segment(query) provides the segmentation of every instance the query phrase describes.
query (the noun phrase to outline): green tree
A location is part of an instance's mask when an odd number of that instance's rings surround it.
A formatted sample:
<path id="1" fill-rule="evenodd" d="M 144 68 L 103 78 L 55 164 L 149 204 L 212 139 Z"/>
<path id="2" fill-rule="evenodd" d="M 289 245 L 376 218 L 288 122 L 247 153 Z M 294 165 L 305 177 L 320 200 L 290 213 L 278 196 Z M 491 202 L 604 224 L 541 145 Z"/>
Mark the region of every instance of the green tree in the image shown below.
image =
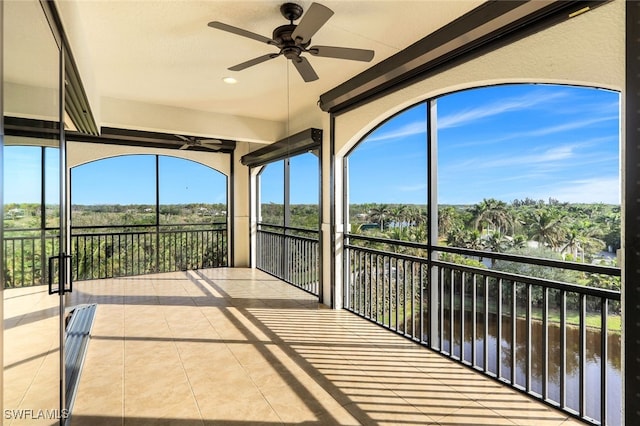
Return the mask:
<path id="1" fill-rule="evenodd" d="M 391 211 L 388 205 L 384 204 L 380 204 L 372 207 L 368 214 L 369 214 L 369 219 L 373 222 L 379 224 L 381 232 L 383 231 L 385 222 L 388 220 L 391 214 Z"/>
<path id="2" fill-rule="evenodd" d="M 489 234 L 483 242 L 484 247 L 488 249 L 492 252 L 499 253 L 505 251 L 508 246 L 509 241 L 507 239 L 503 234 L 498 231 L 496 231 Z M 493 268 L 497 259 L 491 258 L 491 267 Z"/>
<path id="3" fill-rule="evenodd" d="M 461 216 L 453 206 L 447 206 L 439 208 L 438 213 L 438 232 L 440 236 L 447 236 L 456 229 L 459 229 L 463 227 L 463 222 Z"/>
<path id="4" fill-rule="evenodd" d="M 472 209 L 474 228 L 482 231 L 486 228 L 493 227 L 494 230 L 507 232 L 513 229 L 514 218 L 506 203 L 502 201 L 491 198 L 492 199 L 485 199 L 481 202 L 475 205 Z"/>
<path id="5" fill-rule="evenodd" d="M 561 251 L 563 254 L 568 251 L 572 256 L 575 261 L 581 258 L 584 263 L 586 256 L 591 257 L 592 254 L 605 248 L 605 242 L 598 237 L 602 234 L 602 230 L 594 223 L 588 220 L 579 220 L 571 223 L 566 230 L 565 235 L 565 244 Z"/>
<path id="6" fill-rule="evenodd" d="M 532 211 L 527 220 L 527 227 L 530 239 L 537 241 L 543 245 L 553 249 L 557 249 L 563 237 L 564 231 L 562 224 L 563 216 L 557 209 L 543 208 L 539 208 Z"/>

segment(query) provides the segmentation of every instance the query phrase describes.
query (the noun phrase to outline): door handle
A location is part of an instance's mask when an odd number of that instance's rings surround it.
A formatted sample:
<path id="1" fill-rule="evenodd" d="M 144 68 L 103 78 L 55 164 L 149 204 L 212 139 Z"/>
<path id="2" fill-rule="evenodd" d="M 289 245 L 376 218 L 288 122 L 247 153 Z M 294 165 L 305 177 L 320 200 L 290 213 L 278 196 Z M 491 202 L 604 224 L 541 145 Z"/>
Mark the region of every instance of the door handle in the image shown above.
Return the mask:
<path id="1" fill-rule="evenodd" d="M 71 274 L 68 275 L 69 287 L 65 287 L 65 283 L 67 275 L 67 271 L 71 271 L 71 256 L 64 253 L 60 253 L 57 255 L 48 258 L 48 292 L 50 295 L 57 294 L 64 294 L 73 290 L 73 283 Z M 57 275 L 57 288 L 54 288 L 54 279 Z M 55 270 L 56 265 L 57 263 L 57 267 Z"/>

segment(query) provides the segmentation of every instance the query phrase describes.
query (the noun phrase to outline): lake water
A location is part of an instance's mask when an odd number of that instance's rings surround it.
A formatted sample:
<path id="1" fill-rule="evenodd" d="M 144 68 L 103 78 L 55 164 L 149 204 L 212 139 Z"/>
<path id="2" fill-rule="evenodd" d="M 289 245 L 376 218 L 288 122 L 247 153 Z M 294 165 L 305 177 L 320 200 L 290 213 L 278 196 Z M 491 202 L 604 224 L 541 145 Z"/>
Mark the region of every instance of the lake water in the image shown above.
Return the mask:
<path id="1" fill-rule="evenodd" d="M 622 378 L 621 373 L 621 336 L 617 333 L 609 333 L 607 338 L 608 342 L 606 366 L 607 376 L 607 425 L 621 425 Z M 587 329 L 585 370 L 586 384 L 586 415 L 600 421 L 601 346 L 599 329 Z M 579 381 L 580 371 L 579 348 L 579 328 L 568 326 L 566 334 L 566 405 L 578 411 L 579 405 Z M 548 398 L 559 402 L 560 394 L 560 329 L 558 324 L 548 324 Z M 531 390 L 537 393 L 542 393 L 544 355 L 543 350 L 543 326 L 541 321 L 532 321 L 531 334 Z M 525 319 L 516 319 L 516 384 L 526 386 L 526 339 L 527 327 Z M 501 361 L 502 376 L 511 380 L 511 338 L 512 332 L 511 317 L 503 315 L 501 339 Z M 496 373 L 497 335 L 497 322 L 495 314 L 489 314 L 488 345 L 488 365 L 490 371 Z M 454 320 L 454 343 L 452 352 L 450 345 L 448 312 L 445 311 L 443 349 L 459 357 L 461 349 L 459 320 Z M 476 317 L 477 330 L 475 342 L 477 365 L 484 366 L 484 313 L 478 313 Z M 465 312 L 464 360 L 471 361 L 472 356 L 472 312 Z"/>

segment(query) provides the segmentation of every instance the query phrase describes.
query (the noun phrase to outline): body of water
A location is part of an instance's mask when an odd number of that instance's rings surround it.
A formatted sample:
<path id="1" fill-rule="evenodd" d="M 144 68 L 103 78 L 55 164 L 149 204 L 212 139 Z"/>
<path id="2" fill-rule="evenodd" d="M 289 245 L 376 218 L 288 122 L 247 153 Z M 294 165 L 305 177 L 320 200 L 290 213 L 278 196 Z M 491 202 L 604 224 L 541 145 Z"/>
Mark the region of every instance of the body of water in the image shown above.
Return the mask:
<path id="1" fill-rule="evenodd" d="M 491 372 L 497 373 L 497 314 L 489 314 L 489 328 L 486 337 L 484 329 L 484 313 L 478 313 L 475 318 L 477 330 L 474 343 L 472 333 L 472 312 L 465 312 L 464 324 L 465 330 L 464 341 L 461 345 L 459 310 L 454 321 L 454 338 L 453 349 L 449 337 L 449 313 L 445 310 L 444 332 L 442 348 L 456 356 L 460 357 L 463 350 L 465 361 L 472 361 L 472 344 L 476 347 L 476 365 L 482 367 L 486 365 Z M 524 387 L 526 383 L 527 359 L 527 324 L 525 319 L 516 319 L 516 343 L 512 346 L 512 319 L 508 314 L 502 316 L 502 331 L 499 339 L 501 347 L 500 367 L 502 377 L 512 381 L 512 350 L 516 352 L 515 383 Z M 585 382 L 586 396 L 586 415 L 600 421 L 601 367 L 601 331 L 596 328 L 588 328 L 586 334 Z M 621 373 L 621 334 L 609 332 L 607 338 L 606 380 L 607 396 L 607 425 L 621 425 L 622 378 Z M 579 407 L 579 379 L 580 375 L 579 328 L 574 326 L 568 326 L 566 332 L 566 372 L 565 381 L 567 406 L 577 411 Z M 548 398 L 556 402 L 560 400 L 561 364 L 560 326 L 556 323 L 549 323 L 548 328 L 548 344 L 547 348 L 548 366 Z M 531 364 L 531 390 L 542 395 L 545 355 L 543 341 L 543 323 L 537 320 L 531 322 L 531 347 L 529 356 Z M 485 340 L 488 345 L 488 358 L 485 365 L 484 352 Z"/>

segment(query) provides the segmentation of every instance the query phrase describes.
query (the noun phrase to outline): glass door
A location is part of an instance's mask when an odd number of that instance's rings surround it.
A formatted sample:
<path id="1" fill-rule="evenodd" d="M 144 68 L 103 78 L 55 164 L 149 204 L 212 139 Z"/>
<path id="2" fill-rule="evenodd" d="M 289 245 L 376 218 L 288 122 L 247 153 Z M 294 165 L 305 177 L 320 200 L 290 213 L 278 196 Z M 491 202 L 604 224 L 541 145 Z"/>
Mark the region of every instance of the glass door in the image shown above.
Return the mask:
<path id="1" fill-rule="evenodd" d="M 3 425 L 35 424 L 40 425 L 63 424 L 66 416 L 64 400 L 64 369 L 63 356 L 65 311 L 64 296 L 59 284 L 66 280 L 60 259 L 66 245 L 64 212 L 65 158 L 60 128 L 62 121 L 61 80 L 61 45 L 52 31 L 39 0 L 3 2 L 3 112 L 5 127 L 3 155 L 3 224 L 4 272 L 3 307 L 4 330 Z"/>

